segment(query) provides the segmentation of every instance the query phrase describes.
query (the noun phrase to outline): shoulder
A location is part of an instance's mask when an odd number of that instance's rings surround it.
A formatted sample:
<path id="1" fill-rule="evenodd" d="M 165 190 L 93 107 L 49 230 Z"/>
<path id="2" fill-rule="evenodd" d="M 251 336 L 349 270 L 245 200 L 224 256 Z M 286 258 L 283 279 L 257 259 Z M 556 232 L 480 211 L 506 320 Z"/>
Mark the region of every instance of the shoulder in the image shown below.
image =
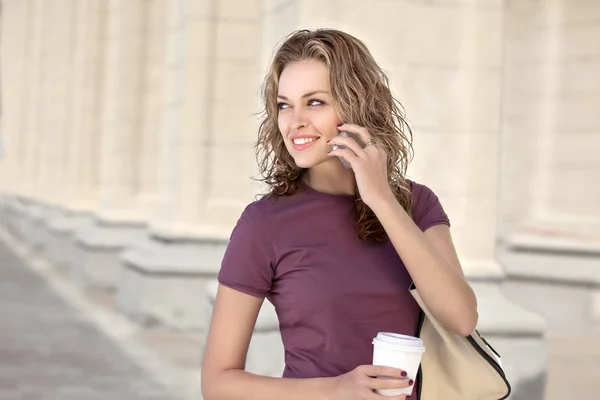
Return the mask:
<path id="1" fill-rule="evenodd" d="M 298 206 L 306 202 L 308 198 L 307 193 L 299 189 L 295 193 L 288 195 L 278 195 L 270 193 L 259 195 L 256 200 L 249 204 L 244 211 L 244 214 L 261 215 L 268 218 L 277 220 L 277 216 L 282 212 L 292 209 L 297 209 Z"/>
<path id="2" fill-rule="evenodd" d="M 270 195 L 263 195 L 261 198 L 257 199 L 246 205 L 241 215 L 251 215 L 255 216 L 265 214 L 270 206 Z"/>
<path id="3" fill-rule="evenodd" d="M 263 208 L 269 205 L 262 199 L 248 204 L 242 212 L 231 234 L 230 239 L 222 259 L 221 266 L 218 276 L 219 282 L 224 285 L 250 295 L 265 297 L 270 290 L 273 272 L 274 256 L 269 223 Z"/>
<path id="4" fill-rule="evenodd" d="M 413 219 L 423 232 L 430 227 L 437 224 L 443 224 L 450 225 L 449 219 L 438 197 L 431 188 L 424 184 L 406 179 L 412 193 L 412 211 Z"/>
<path id="5" fill-rule="evenodd" d="M 437 199 L 437 196 L 432 189 L 428 186 L 424 184 L 417 182 L 413 180 L 405 179 L 411 191 L 412 195 L 413 204 L 421 204 L 425 202 L 429 201 L 433 198 Z"/>
<path id="6" fill-rule="evenodd" d="M 276 216 L 280 210 L 289 208 L 290 204 L 288 203 L 295 201 L 295 196 L 279 196 L 271 194 L 265 194 L 248 204 L 243 210 L 238 221 L 237 226 L 241 225 L 250 226 L 254 228 L 261 229 L 261 231 L 270 231 L 273 219 L 277 220 Z"/>
<path id="7" fill-rule="evenodd" d="M 272 214 L 275 211 L 283 206 L 285 202 L 286 198 L 268 193 L 268 194 L 261 195 L 255 200 L 248 204 L 244 209 L 242 213 L 242 217 L 254 219 L 258 219 L 265 222 L 266 218 Z"/>
<path id="8" fill-rule="evenodd" d="M 263 197 L 246 205 L 241 214 L 237 222 L 235 229 L 239 229 L 240 226 L 244 226 L 253 229 L 257 229 L 261 228 L 266 229 L 268 224 L 267 217 L 269 213 L 270 201 L 267 196 L 263 196 Z"/>
<path id="9" fill-rule="evenodd" d="M 260 254 L 272 257 L 272 236 L 271 225 L 265 208 L 269 207 L 268 199 L 261 198 L 248 204 L 243 210 L 231 232 L 226 257 L 231 258 L 233 253 L 247 256 L 251 254 L 256 256 Z"/>
<path id="10" fill-rule="evenodd" d="M 425 199 L 435 194 L 432 189 L 424 184 L 414 181 L 415 180 L 405 179 L 412 193 L 412 197 L 414 202 Z"/>

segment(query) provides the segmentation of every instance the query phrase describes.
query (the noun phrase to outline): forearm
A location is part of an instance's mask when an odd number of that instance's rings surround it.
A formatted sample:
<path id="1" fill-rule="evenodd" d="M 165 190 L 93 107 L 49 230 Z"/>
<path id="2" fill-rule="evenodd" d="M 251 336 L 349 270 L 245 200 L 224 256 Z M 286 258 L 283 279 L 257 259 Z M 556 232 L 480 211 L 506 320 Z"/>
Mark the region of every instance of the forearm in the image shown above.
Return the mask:
<path id="1" fill-rule="evenodd" d="M 204 400 L 303 400 L 307 399 L 326 400 L 331 378 L 313 378 L 305 379 L 279 378 L 262 376 L 238 369 L 234 369 L 221 372 L 210 378 L 211 382 L 203 385 Z"/>
<path id="2" fill-rule="evenodd" d="M 448 329 L 454 332 L 466 335 L 477 318 L 476 303 L 476 297 L 463 275 L 455 270 L 434 247 L 423 232 L 419 229 L 397 201 L 392 197 L 376 203 L 373 209 L 381 222 L 393 245 L 405 265 L 423 300 L 437 320 Z"/>

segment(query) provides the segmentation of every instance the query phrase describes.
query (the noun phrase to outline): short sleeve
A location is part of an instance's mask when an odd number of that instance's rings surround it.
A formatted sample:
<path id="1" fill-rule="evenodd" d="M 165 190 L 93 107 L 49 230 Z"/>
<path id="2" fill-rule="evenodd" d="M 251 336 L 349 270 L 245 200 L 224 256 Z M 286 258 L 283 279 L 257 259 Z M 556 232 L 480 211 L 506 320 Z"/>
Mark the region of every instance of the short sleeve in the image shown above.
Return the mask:
<path id="1" fill-rule="evenodd" d="M 443 224 L 450 226 L 450 221 L 441 204 L 438 198 L 430 188 L 424 185 L 412 182 L 413 199 L 412 211 L 413 209 L 413 219 L 415 223 L 423 232 L 434 225 Z"/>
<path id="2" fill-rule="evenodd" d="M 273 277 L 273 247 L 268 229 L 268 224 L 256 201 L 245 208 L 233 230 L 223 258 L 218 276 L 218 280 L 220 284 L 253 296 L 264 298 L 271 289 Z"/>

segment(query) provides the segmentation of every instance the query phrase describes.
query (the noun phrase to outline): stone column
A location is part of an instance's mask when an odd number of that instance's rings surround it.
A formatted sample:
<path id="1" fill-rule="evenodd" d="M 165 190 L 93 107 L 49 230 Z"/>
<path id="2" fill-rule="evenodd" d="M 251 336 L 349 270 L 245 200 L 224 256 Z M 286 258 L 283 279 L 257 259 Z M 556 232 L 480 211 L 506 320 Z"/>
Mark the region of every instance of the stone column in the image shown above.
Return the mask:
<path id="1" fill-rule="evenodd" d="M 140 131 L 141 131 L 139 147 L 140 155 L 138 160 L 139 178 L 137 197 L 138 208 L 143 214 L 145 219 L 149 219 L 154 209 L 158 187 L 159 168 L 158 164 L 159 154 L 159 142 L 163 119 L 165 68 L 164 70 L 165 56 L 165 35 L 166 25 L 165 20 L 166 0 L 156 0 L 148 4 L 146 33 L 147 37 L 144 58 L 145 67 L 143 91 L 143 110 Z"/>
<path id="2" fill-rule="evenodd" d="M 257 74 L 259 31 L 259 9 L 257 1 L 244 2 L 169 0 L 168 7 L 165 115 L 160 146 L 158 203 L 150 227 L 151 234 L 146 240 L 125 253 L 123 259 L 125 270 L 118 298 L 119 309 L 142 323 L 156 323 L 180 329 L 204 329 L 209 306 L 206 302 L 206 284 L 216 277 L 230 232 L 245 205 L 252 199 L 253 190 L 249 179 L 252 169 L 251 139 L 256 133 L 252 113 L 259 110 L 254 95 L 258 91 L 259 80 Z"/>
<path id="3" fill-rule="evenodd" d="M 600 6 L 599 2 L 558 0 L 537 2 L 533 1 L 512 2 L 507 5 L 506 87 L 503 123 L 505 127 L 504 150 L 504 230 L 501 256 L 505 261 L 508 278 L 504 286 L 505 292 L 521 304 L 545 317 L 549 325 L 549 332 L 558 335 L 589 332 L 595 326 L 594 291 L 600 294 L 600 188 L 595 183 L 600 175 L 597 150 L 600 144 L 600 45 L 596 39 L 600 30 Z"/>
<path id="4" fill-rule="evenodd" d="M 69 255 L 73 252 L 76 231 L 91 224 L 97 198 L 97 189 L 100 134 L 102 71 L 107 9 L 105 0 L 91 0 L 83 2 L 78 2 L 72 23 L 75 34 L 72 43 L 73 49 L 71 83 L 69 95 L 70 110 L 69 117 L 63 127 L 68 134 L 64 141 L 64 169 L 61 174 L 63 179 L 61 204 L 64 206 L 61 213 L 49 221 L 49 241 L 47 247 L 47 256 L 54 265 L 60 267 L 69 265 Z"/>
<path id="5" fill-rule="evenodd" d="M 28 107 L 24 109 L 23 132 L 24 177 L 21 189 L 21 194 L 29 198 L 33 196 L 36 182 L 39 158 L 38 121 L 41 107 L 40 99 L 42 60 L 43 28 L 43 0 L 29 0 L 25 3 L 28 9 L 27 42 L 26 52 L 27 62 L 23 71 L 25 78 L 26 86 L 25 91 Z"/>
<path id="6" fill-rule="evenodd" d="M 0 77 L 1 81 L 0 96 L 0 227 L 18 238 L 22 237 L 21 230 L 22 204 L 19 198 L 25 177 L 23 173 L 24 169 L 24 159 L 25 133 L 24 129 L 27 93 L 27 82 L 26 78 L 29 38 L 31 26 L 29 4 L 25 2 L 13 2 L 6 2 L 2 5 L 0 25 Z"/>
<path id="7" fill-rule="evenodd" d="M 38 138 L 41 147 L 38 176 L 38 185 L 36 186 L 35 199 L 42 207 L 41 217 L 37 226 L 38 233 L 36 239 L 41 246 L 45 240 L 46 232 L 45 226 L 46 220 L 56 213 L 58 206 L 57 198 L 63 189 L 61 185 L 62 181 L 61 172 L 66 120 L 65 122 L 68 101 L 66 96 L 71 65 L 70 42 L 72 38 L 72 1 L 49 0 L 44 2 L 43 30 L 44 40 L 42 47 L 43 64 L 40 69 L 42 77 L 40 98 L 42 105 L 37 127 Z"/>
<path id="8" fill-rule="evenodd" d="M 71 256 L 72 277 L 82 284 L 113 288 L 120 273 L 118 259 L 120 251 L 143 236 L 146 222 L 144 211 L 138 207 L 137 198 L 139 183 L 139 150 L 141 122 L 143 114 L 144 72 L 147 17 L 149 3 L 141 0 L 126 1 L 122 0 L 109 0 L 107 4 L 106 50 L 104 61 L 104 83 L 102 91 L 102 115 L 100 123 L 98 182 L 98 191 L 93 224 L 77 231 L 76 245 Z"/>
<path id="9" fill-rule="evenodd" d="M 44 98 L 48 71 L 44 67 L 48 59 L 45 48 L 49 39 L 47 32 L 49 23 L 48 18 L 48 4 L 41 0 L 31 0 L 27 1 L 29 15 L 27 57 L 27 65 L 24 71 L 27 83 L 26 94 L 26 104 L 23 128 L 24 134 L 23 150 L 24 176 L 21 192 L 23 197 L 23 204 L 21 222 L 22 239 L 34 251 L 39 248 L 40 238 L 39 222 L 43 214 L 44 207 L 38 200 L 41 184 L 41 172 L 45 155 L 45 147 L 43 139 L 43 131 L 47 106 Z"/>
<path id="10" fill-rule="evenodd" d="M 72 103 L 70 96 L 73 70 L 73 43 L 75 39 L 76 7 L 79 2 L 75 0 L 46 0 L 48 29 L 46 33 L 48 41 L 44 48 L 46 59 L 44 65 L 47 86 L 45 87 L 44 100 L 46 107 L 46 114 L 44 124 L 41 128 L 41 134 L 47 150 L 42 161 L 44 166 L 42 172 L 44 178 L 40 187 L 39 198 L 52 205 L 61 206 L 65 205 L 65 181 L 66 165 L 69 155 L 66 151 L 67 144 L 71 138 L 69 122 Z"/>
<path id="11" fill-rule="evenodd" d="M 26 82 L 26 77 L 23 73 L 27 58 L 28 6 L 26 2 L 9 2 L 2 5 L 0 27 L 0 75 L 1 79 L 0 95 L 0 168 L 1 190 L 2 194 L 18 193 L 21 178 L 19 174 L 22 170 L 22 160 L 20 156 L 23 144 L 23 138 L 22 131 Z"/>
<path id="12" fill-rule="evenodd" d="M 248 1 L 233 7 L 233 2 L 220 0 L 217 7 L 216 43 L 214 64 L 212 68 L 213 83 L 211 89 L 211 116 L 205 152 L 207 169 L 202 183 L 206 187 L 205 202 L 206 215 L 204 224 L 228 233 L 235 224 L 245 206 L 254 199 L 257 189 L 256 183 L 250 178 L 258 173 L 253 147 L 257 137 L 258 119 L 256 115 L 262 108 L 259 99 L 259 91 L 263 76 L 263 69 L 259 65 L 261 52 L 260 1 Z"/>
<path id="13" fill-rule="evenodd" d="M 73 91 L 74 114 L 71 120 L 73 131 L 80 133 L 73 136 L 70 149 L 72 166 L 72 173 L 69 177 L 70 182 L 67 186 L 70 190 L 70 209 L 76 212 L 90 214 L 97 208 L 98 198 L 101 138 L 103 134 L 101 122 L 104 108 L 103 101 L 103 91 L 106 72 L 105 67 L 107 48 L 106 48 L 108 4 L 105 0 L 91 0 L 79 9 L 78 28 L 81 32 L 76 43 L 75 70 L 75 79 L 82 84 Z"/>
<path id="14" fill-rule="evenodd" d="M 54 245 L 53 225 L 67 213 L 68 202 L 66 180 L 68 173 L 69 157 L 68 146 L 73 136 L 71 132 L 72 100 L 71 96 L 73 69 L 73 44 L 76 32 L 74 28 L 76 23 L 77 8 L 80 3 L 75 0 L 50 0 L 44 4 L 49 8 L 46 16 L 48 27 L 46 34 L 48 41 L 44 48 L 46 59 L 44 66 L 46 81 L 44 89 L 45 117 L 43 125 L 39 127 L 44 150 L 39 191 L 36 200 L 40 203 L 42 211 L 35 227 L 34 244 L 46 258 L 58 250 Z"/>

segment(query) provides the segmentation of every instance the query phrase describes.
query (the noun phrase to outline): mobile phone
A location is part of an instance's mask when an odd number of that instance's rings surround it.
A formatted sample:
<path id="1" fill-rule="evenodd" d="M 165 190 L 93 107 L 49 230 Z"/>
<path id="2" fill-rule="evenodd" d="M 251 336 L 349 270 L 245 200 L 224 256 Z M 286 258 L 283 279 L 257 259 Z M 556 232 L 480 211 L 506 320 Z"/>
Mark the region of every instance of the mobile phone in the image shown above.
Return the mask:
<path id="1" fill-rule="evenodd" d="M 364 148 L 364 144 L 358 135 L 354 133 L 345 131 L 341 131 L 343 132 L 340 132 L 339 136 L 345 137 L 349 137 L 355 140 L 361 147 L 362 148 Z M 346 169 L 352 169 L 351 165 L 342 157 L 339 157 L 340 160 Z M 336 145 L 332 146 L 333 151 L 334 150 L 341 149 L 347 149 L 347 146 L 343 145 Z"/>

